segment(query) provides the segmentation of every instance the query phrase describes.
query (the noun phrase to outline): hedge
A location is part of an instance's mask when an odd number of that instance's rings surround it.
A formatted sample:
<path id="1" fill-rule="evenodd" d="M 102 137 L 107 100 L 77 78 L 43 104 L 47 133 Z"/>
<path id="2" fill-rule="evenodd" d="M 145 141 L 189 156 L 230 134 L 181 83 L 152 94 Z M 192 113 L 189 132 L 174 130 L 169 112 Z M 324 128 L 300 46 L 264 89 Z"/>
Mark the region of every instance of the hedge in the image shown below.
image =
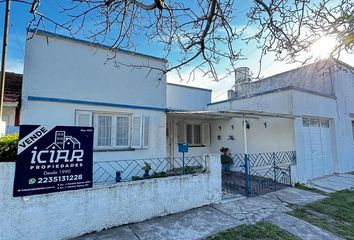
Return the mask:
<path id="1" fill-rule="evenodd" d="M 17 157 L 18 136 L 18 135 L 16 132 L 16 134 L 8 135 L 5 136 L 0 138 L 0 162 L 11 162 L 16 161 Z"/>

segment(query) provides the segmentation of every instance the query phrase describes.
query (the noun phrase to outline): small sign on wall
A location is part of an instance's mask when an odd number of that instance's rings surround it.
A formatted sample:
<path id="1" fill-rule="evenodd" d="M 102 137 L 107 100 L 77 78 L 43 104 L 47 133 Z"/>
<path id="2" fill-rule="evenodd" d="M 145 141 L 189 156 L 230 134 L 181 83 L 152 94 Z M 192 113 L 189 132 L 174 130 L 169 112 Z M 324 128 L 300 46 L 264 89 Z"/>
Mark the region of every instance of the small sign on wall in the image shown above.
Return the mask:
<path id="1" fill-rule="evenodd" d="M 18 157 L 16 163 L 16 167 L 13 197 L 65 191 L 92 187 L 93 151 L 93 127 L 84 127 L 62 126 L 50 127 L 35 125 L 21 125 L 20 130 L 18 148 Z"/>

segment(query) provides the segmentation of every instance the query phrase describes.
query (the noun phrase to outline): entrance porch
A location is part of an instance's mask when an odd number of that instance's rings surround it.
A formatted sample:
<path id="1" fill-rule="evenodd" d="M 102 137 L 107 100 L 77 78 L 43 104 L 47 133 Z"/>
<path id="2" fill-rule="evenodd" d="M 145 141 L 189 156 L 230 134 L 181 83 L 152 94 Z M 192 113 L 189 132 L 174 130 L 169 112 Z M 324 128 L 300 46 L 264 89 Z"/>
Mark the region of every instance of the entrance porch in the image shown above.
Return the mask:
<path id="1" fill-rule="evenodd" d="M 257 195 L 277 190 L 283 188 L 292 184 L 291 177 L 291 172 L 292 166 L 296 165 L 296 158 L 294 132 L 294 120 L 295 116 L 287 114 L 277 114 L 253 111 L 201 111 L 197 112 L 172 112 L 167 114 L 167 127 L 166 136 L 168 157 L 179 157 L 182 155 L 178 151 L 178 144 L 185 143 L 189 145 L 189 150 L 186 156 L 198 156 L 209 153 L 216 153 L 221 154 L 220 149 L 224 147 L 228 149 L 227 155 L 232 159 L 231 167 L 225 168 L 222 174 L 222 184 L 224 197 L 233 196 L 239 194 L 249 196 Z"/>

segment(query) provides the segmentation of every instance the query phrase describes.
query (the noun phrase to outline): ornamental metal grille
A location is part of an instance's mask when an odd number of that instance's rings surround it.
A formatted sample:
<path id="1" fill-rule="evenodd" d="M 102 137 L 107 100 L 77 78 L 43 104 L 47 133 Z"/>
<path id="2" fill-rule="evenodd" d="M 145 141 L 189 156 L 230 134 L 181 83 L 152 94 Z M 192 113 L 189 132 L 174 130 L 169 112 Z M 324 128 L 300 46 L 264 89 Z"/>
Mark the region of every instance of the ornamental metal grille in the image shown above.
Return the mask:
<path id="1" fill-rule="evenodd" d="M 93 167 L 93 178 L 95 184 L 110 183 L 121 181 L 126 181 L 139 180 L 149 178 L 155 178 L 190 174 L 207 172 L 207 162 L 206 160 L 207 156 L 187 156 L 185 157 L 152 158 L 146 159 L 126 160 L 104 161 L 95 161 Z M 151 168 L 149 171 L 148 176 L 144 176 L 145 172 L 144 167 L 147 163 Z M 116 178 L 118 174 L 119 179 Z"/>
<path id="2" fill-rule="evenodd" d="M 232 192 L 236 194 L 242 194 L 248 196 L 257 195 L 279 189 L 287 185 L 291 185 L 291 166 L 297 165 L 296 158 L 296 151 L 285 151 L 281 152 L 256 153 L 246 154 L 239 153 L 231 155 L 234 161 L 231 167 L 231 171 L 224 171 L 223 176 L 223 191 L 228 194 Z"/>

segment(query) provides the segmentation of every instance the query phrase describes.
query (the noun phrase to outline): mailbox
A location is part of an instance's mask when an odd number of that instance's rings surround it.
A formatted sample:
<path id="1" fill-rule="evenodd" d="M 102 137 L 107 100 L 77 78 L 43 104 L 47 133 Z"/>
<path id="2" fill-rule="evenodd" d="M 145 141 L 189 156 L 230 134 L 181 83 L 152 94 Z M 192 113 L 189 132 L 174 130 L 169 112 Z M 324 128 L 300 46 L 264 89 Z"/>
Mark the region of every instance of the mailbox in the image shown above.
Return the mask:
<path id="1" fill-rule="evenodd" d="M 184 144 L 178 144 L 178 151 L 182 153 L 184 153 L 188 152 L 188 144 L 182 143 Z"/>

